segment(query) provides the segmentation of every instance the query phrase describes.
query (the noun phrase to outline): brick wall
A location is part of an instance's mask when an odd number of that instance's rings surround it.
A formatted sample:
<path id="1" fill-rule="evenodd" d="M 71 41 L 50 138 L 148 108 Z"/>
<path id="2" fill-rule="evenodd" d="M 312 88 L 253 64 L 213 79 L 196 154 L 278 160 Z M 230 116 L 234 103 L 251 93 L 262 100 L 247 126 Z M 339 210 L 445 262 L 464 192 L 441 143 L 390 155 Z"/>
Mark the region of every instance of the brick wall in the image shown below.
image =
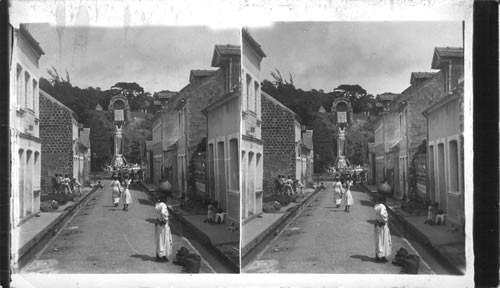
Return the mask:
<path id="1" fill-rule="evenodd" d="M 61 106 L 62 104 L 57 102 L 44 94 L 40 93 L 39 105 L 40 113 L 40 138 L 42 142 L 41 151 L 41 184 L 42 190 L 46 190 L 51 187 L 51 178 L 55 173 L 73 175 L 73 154 L 72 131 L 72 114 L 68 108 Z"/>
<path id="2" fill-rule="evenodd" d="M 296 161 L 294 113 L 266 96 L 262 95 L 261 101 L 262 125 L 263 154 L 264 159 L 263 166 L 263 185 L 264 193 L 268 194 L 274 192 L 274 179 L 279 175 L 290 176 L 294 177 L 296 172 Z"/>

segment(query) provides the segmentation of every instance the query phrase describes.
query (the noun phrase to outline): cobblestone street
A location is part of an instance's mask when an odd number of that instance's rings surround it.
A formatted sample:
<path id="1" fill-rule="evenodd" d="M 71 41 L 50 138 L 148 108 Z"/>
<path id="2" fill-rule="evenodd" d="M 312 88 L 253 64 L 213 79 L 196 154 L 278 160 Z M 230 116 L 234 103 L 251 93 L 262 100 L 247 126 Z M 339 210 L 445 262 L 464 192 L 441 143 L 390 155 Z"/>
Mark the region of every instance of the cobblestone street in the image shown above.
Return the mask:
<path id="1" fill-rule="evenodd" d="M 355 186 L 352 192 L 355 201 L 350 213 L 344 212 L 344 207 L 336 208 L 333 202 L 333 193 L 331 189 L 331 183 L 327 183 L 327 190 L 320 191 L 308 206 L 264 251 L 257 260 L 250 264 L 244 269 L 244 273 L 343 273 L 400 274 L 401 267 L 390 264 L 398 248 L 405 247 L 412 255 L 416 253 L 407 240 L 398 234 L 396 230 L 391 229 L 392 239 L 392 256 L 388 259 L 389 263 L 381 264 L 375 262 L 373 231 L 373 226 L 372 222 L 375 216 L 372 202 L 367 194 L 359 191 Z M 423 260 L 420 266 L 419 274 L 434 274 Z"/>
<path id="2" fill-rule="evenodd" d="M 131 189 L 133 202 L 126 213 L 121 204 L 118 208 L 112 205 L 109 181 L 105 181 L 105 188 L 97 192 L 89 202 L 75 217 L 46 248 L 39 258 L 25 267 L 20 273 L 181 273 L 182 267 L 172 263 L 176 252 L 182 245 L 193 251 L 191 244 L 181 235 L 172 229 L 174 255 L 170 256 L 170 263 L 160 263 L 156 261 L 154 247 L 154 227 L 153 222 L 155 215 L 153 203 L 147 194 L 141 190 Z M 214 273 L 212 269 L 203 259 L 200 273 Z"/>

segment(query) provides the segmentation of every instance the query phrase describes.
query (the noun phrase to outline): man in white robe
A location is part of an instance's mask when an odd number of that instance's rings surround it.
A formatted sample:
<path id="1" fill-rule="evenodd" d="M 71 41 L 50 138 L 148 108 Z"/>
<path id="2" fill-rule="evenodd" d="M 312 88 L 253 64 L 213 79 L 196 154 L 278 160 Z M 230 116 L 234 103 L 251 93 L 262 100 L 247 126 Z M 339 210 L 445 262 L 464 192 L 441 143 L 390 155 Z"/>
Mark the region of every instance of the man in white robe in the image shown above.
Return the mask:
<path id="1" fill-rule="evenodd" d="M 376 216 L 376 222 L 374 226 L 374 233 L 375 247 L 376 261 L 380 263 L 388 262 L 387 257 L 391 255 L 392 246 L 391 237 L 390 231 L 388 225 L 388 213 L 386 207 L 383 203 L 385 199 L 384 200 L 384 196 L 378 195 L 377 203 L 374 208 Z"/>
<path id="2" fill-rule="evenodd" d="M 157 260 L 162 261 L 169 262 L 168 258 L 172 253 L 172 237 L 171 232 L 169 227 L 168 218 L 169 214 L 168 212 L 167 205 L 161 200 L 156 203 L 155 208 L 156 212 L 155 235 L 156 256 Z"/>

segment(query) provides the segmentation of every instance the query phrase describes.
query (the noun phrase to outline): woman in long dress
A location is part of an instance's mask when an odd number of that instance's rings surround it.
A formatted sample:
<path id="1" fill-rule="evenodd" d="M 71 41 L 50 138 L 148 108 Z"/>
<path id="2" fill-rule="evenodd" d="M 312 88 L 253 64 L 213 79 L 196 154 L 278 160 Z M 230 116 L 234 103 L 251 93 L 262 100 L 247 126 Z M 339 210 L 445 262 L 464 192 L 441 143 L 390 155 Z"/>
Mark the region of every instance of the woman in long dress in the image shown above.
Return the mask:
<path id="1" fill-rule="evenodd" d="M 121 185 L 119 180 L 118 177 L 115 177 L 113 181 L 111 182 L 112 192 L 112 200 L 115 207 L 118 207 L 120 199 L 121 193 Z"/>
<path id="2" fill-rule="evenodd" d="M 337 177 L 336 177 L 333 184 L 334 200 L 334 202 L 336 206 L 336 208 L 339 208 L 341 204 L 343 188 L 342 187 L 342 183 L 341 183 L 339 178 Z"/>
<path id="3" fill-rule="evenodd" d="M 128 178 L 128 176 L 126 176 L 124 181 L 125 187 L 124 191 L 122 194 L 122 200 L 124 204 L 123 210 L 126 211 L 128 211 L 128 207 L 131 202 L 132 204 L 132 199 L 131 194 L 129 190 L 130 182 L 131 184 L 131 179 Z"/>
<path id="4" fill-rule="evenodd" d="M 161 199 L 159 199 L 155 206 L 156 213 L 155 234 L 156 260 L 168 262 L 168 258 L 172 253 L 172 237 L 168 221 L 169 214 L 168 212 L 167 205 L 161 200 L 165 200 L 163 195 Z"/>
<path id="5" fill-rule="evenodd" d="M 377 203 L 374 208 L 376 216 L 376 220 L 374 226 L 374 233 L 375 247 L 376 261 L 380 263 L 388 262 L 387 257 L 391 255 L 392 248 L 392 244 L 390 231 L 388 225 L 388 213 L 385 205 L 383 204 L 385 200 L 383 195 L 378 195 L 377 199 Z"/>
<path id="6" fill-rule="evenodd" d="M 350 207 L 353 203 L 354 202 L 353 199 L 350 189 L 353 183 L 352 179 L 349 177 L 347 177 L 346 182 L 346 191 L 344 194 L 344 199 L 345 212 L 350 212 Z"/>

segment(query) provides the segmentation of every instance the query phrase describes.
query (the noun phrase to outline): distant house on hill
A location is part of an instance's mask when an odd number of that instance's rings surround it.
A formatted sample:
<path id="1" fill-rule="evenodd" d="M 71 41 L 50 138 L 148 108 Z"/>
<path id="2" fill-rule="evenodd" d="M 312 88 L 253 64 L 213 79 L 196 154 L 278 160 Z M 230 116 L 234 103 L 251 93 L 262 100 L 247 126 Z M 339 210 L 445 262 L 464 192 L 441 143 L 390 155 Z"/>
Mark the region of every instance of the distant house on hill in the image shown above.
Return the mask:
<path id="1" fill-rule="evenodd" d="M 166 108 L 167 105 L 169 100 L 173 98 L 178 92 L 171 91 L 167 90 L 162 90 L 164 91 L 157 92 L 153 94 L 153 99 L 154 105 L 157 109 L 161 110 Z"/>
<path id="2" fill-rule="evenodd" d="M 97 104 L 95 108 L 96 111 L 103 111 L 103 107 L 99 104 Z"/>
<path id="3" fill-rule="evenodd" d="M 320 113 L 326 113 L 326 109 L 322 106 L 324 105 L 321 105 L 318 111 Z"/>
<path id="4" fill-rule="evenodd" d="M 378 113 L 377 114 L 385 111 L 389 108 L 389 104 L 400 95 L 400 94 L 385 92 L 387 93 L 384 93 L 377 95 L 376 100 L 376 108 Z"/>

